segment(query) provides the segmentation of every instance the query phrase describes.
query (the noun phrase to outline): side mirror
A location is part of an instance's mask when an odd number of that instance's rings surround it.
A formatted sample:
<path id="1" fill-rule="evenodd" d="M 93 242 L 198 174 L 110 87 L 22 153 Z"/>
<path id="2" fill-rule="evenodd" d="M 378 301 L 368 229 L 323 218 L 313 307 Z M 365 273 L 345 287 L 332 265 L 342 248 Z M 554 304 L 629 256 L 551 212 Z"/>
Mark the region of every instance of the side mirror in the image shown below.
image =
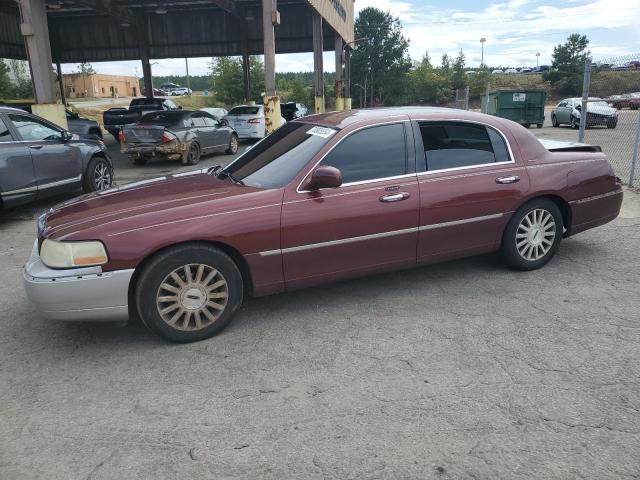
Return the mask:
<path id="1" fill-rule="evenodd" d="M 336 188 L 342 185 L 342 174 L 339 169 L 331 166 L 320 166 L 314 170 L 305 187 L 308 190 L 318 190 L 324 188 Z"/>
<path id="2" fill-rule="evenodd" d="M 581 110 L 581 105 L 576 105 L 574 108 L 577 110 Z"/>
<path id="3" fill-rule="evenodd" d="M 228 126 L 229 126 L 229 122 L 225 119 L 221 119 L 219 123 L 220 123 L 220 125 L 225 127 Z"/>
<path id="4" fill-rule="evenodd" d="M 71 132 L 64 130 L 61 133 L 61 141 L 64 142 L 70 141 L 72 139 L 73 135 Z"/>

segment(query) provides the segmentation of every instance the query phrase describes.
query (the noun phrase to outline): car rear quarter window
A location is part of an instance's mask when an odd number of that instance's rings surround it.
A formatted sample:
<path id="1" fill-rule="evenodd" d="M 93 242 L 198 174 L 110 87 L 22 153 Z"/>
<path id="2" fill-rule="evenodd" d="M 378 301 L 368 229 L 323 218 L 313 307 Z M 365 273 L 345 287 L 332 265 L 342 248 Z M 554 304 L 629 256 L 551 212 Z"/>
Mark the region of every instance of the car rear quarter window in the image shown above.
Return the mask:
<path id="1" fill-rule="evenodd" d="M 228 115 L 256 115 L 260 113 L 260 107 L 258 106 L 244 106 L 242 107 L 235 107 L 231 109 L 228 113 Z"/>
<path id="2" fill-rule="evenodd" d="M 434 171 L 455 168 L 459 168 L 510 161 L 508 150 L 503 138 L 496 130 L 482 125 L 467 123 L 437 123 L 425 122 L 420 124 L 420 129 L 424 150 L 424 155 L 427 171 Z"/>
<path id="3" fill-rule="evenodd" d="M 407 173 L 407 157 L 405 135 L 405 131 L 403 123 L 392 124 L 369 127 L 351 134 L 344 139 L 322 160 L 321 164 L 336 167 L 342 172 L 343 184 L 399 176 Z"/>

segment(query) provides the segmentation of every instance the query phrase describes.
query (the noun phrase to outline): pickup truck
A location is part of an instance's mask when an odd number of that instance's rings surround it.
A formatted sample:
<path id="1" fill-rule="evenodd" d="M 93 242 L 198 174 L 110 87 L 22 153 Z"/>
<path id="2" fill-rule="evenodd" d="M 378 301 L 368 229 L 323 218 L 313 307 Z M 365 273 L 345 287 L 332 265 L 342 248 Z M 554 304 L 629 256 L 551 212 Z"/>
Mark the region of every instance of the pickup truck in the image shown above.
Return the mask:
<path id="1" fill-rule="evenodd" d="M 138 98 L 132 99 L 128 108 L 117 107 L 106 110 L 103 114 L 103 123 L 106 130 L 113 135 L 116 140 L 119 141 L 119 133 L 123 126 L 137 123 L 144 113 L 156 111 L 162 111 L 178 110 L 182 109 L 169 99 L 160 97 L 152 98 Z"/>

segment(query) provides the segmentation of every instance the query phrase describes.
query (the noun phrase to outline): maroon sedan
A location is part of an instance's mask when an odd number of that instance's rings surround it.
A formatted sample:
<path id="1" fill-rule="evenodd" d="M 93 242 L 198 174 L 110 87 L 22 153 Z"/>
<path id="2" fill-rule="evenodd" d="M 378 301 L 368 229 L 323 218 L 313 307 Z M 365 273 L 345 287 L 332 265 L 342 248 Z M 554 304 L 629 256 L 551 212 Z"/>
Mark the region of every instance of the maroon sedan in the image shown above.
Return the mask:
<path id="1" fill-rule="evenodd" d="M 208 338 L 227 326 L 246 296 L 270 294 L 363 275 L 499 250 L 508 266 L 525 271 L 542 267 L 556 254 L 562 238 L 611 221 L 618 215 L 622 200 L 622 188 L 600 148 L 578 144 L 545 146 L 524 128 L 506 119 L 449 109 L 419 108 L 395 108 L 326 113 L 288 123 L 224 168 L 168 176 L 84 196 L 52 209 L 39 220 L 38 239 L 24 271 L 25 291 L 44 317 L 60 320 L 111 320 L 139 316 L 151 330 L 170 340 L 185 342 Z"/>

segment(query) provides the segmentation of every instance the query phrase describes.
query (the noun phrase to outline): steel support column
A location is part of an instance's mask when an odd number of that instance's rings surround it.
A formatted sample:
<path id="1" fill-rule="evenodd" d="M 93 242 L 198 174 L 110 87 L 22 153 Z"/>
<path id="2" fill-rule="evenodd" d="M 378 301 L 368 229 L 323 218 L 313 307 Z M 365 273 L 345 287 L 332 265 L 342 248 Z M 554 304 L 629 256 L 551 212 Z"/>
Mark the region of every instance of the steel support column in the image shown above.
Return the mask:
<path id="1" fill-rule="evenodd" d="M 345 50 L 344 57 L 344 94 L 345 98 L 344 103 L 345 110 L 351 110 L 352 106 L 351 89 L 351 49 L 348 45 Z"/>
<path id="2" fill-rule="evenodd" d="M 148 29 L 148 17 L 144 14 L 140 14 L 137 21 L 138 27 L 138 34 L 139 52 L 142 65 L 143 74 L 145 89 L 145 96 L 148 98 L 154 98 L 153 88 L 152 71 L 151 72 L 150 55 Z"/>
<path id="3" fill-rule="evenodd" d="M 342 38 L 336 33 L 335 36 L 335 73 L 336 77 L 335 84 L 335 110 L 340 111 L 344 110 L 344 88 L 343 73 L 344 47 Z"/>
<path id="4" fill-rule="evenodd" d="M 243 43 L 243 53 L 242 57 L 243 69 L 243 84 L 244 98 L 245 103 L 255 99 L 250 98 L 251 94 L 250 77 L 250 58 L 248 53 L 248 49 L 245 48 L 246 42 L 245 40 Z"/>
<path id="5" fill-rule="evenodd" d="M 312 15 L 313 48 L 314 68 L 314 80 L 315 102 L 315 113 L 321 113 L 325 111 L 324 85 L 323 70 L 323 42 L 322 17 L 317 11 L 313 10 Z"/>
<path id="6" fill-rule="evenodd" d="M 52 64 L 52 59 L 46 11 L 45 0 L 18 0 L 21 18 L 20 30 L 25 40 L 26 49 L 33 85 L 35 100 L 37 104 L 47 104 L 54 103 L 56 99 L 53 85 L 54 85 L 51 68 Z"/>
<path id="7" fill-rule="evenodd" d="M 275 72 L 275 39 L 274 24 L 278 23 L 279 15 L 275 6 L 275 0 L 262 0 L 263 12 L 263 37 L 264 59 L 265 81 L 265 95 L 264 100 L 265 122 L 266 134 L 270 133 L 279 127 L 281 122 L 280 100 L 276 93 Z"/>
<path id="8" fill-rule="evenodd" d="M 63 105 L 66 105 L 66 96 L 64 86 L 63 78 L 61 70 L 61 66 L 60 62 L 56 62 L 56 64 L 57 78 L 60 91 L 60 95 L 61 101 Z"/>

